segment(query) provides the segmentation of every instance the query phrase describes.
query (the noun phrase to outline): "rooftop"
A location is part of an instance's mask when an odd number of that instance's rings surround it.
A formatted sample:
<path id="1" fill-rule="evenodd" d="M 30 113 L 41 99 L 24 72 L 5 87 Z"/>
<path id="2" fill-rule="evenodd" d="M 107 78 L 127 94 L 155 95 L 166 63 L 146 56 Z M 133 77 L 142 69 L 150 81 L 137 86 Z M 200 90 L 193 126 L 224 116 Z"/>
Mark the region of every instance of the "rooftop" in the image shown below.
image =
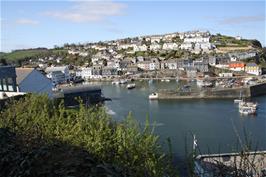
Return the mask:
<path id="1" fill-rule="evenodd" d="M 15 67 L 13 66 L 0 66 L 0 78 L 12 77 L 16 77 Z"/>
<path id="2" fill-rule="evenodd" d="M 33 68 L 18 68 L 14 69 L 16 70 L 16 76 L 17 74 L 16 80 L 17 84 L 20 84 L 31 72 L 35 69 Z"/>

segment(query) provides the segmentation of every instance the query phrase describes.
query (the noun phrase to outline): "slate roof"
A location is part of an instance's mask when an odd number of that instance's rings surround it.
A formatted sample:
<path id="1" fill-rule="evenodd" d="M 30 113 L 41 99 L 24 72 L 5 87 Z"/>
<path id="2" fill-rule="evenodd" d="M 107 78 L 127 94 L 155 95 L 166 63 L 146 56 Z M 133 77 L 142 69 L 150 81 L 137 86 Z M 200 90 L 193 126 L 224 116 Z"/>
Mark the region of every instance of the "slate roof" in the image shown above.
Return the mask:
<path id="1" fill-rule="evenodd" d="M 16 76 L 15 67 L 13 66 L 0 66 L 0 78 L 17 77 Z"/>
<path id="2" fill-rule="evenodd" d="M 16 68 L 16 72 L 17 78 L 16 76 L 16 81 L 18 85 L 34 70 L 34 68 Z"/>
<path id="3" fill-rule="evenodd" d="M 255 63 L 247 63 L 246 66 L 250 67 L 254 67 L 258 65 Z"/>
<path id="4" fill-rule="evenodd" d="M 57 71 L 63 71 L 69 66 L 59 66 L 57 67 L 47 67 L 45 71 L 47 73 Z"/>

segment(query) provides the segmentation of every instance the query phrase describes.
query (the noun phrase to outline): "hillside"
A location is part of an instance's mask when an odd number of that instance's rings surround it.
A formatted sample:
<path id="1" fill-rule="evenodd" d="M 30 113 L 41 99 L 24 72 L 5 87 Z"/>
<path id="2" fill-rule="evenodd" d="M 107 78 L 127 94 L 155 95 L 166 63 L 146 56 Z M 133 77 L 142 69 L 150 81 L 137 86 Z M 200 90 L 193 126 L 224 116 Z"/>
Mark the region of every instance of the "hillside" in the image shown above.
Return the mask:
<path id="1" fill-rule="evenodd" d="M 24 50 L 18 50 L 7 53 L 0 53 L 1 61 L 3 59 L 9 63 L 18 64 L 19 66 L 26 65 L 36 66 L 38 63 L 37 59 L 44 59 L 46 64 L 57 64 L 56 60 L 59 58 L 61 64 L 70 64 L 78 66 L 87 65 L 85 66 L 91 65 L 91 59 L 96 57 L 101 59 L 106 58 L 132 58 L 140 56 L 145 57 L 153 57 L 160 58 L 164 60 L 178 58 L 185 58 L 189 57 L 193 59 L 203 57 L 209 55 L 215 56 L 215 55 L 220 53 L 225 54 L 229 52 L 241 51 L 242 52 L 253 50 L 257 51 L 261 51 L 261 45 L 259 41 L 255 40 L 242 39 L 241 37 L 235 37 L 218 34 L 211 34 L 208 32 L 201 32 L 198 31 L 194 32 L 190 32 L 166 34 L 151 36 L 137 37 L 114 40 L 95 43 L 77 44 L 65 44 L 64 46 L 51 49 L 40 48 Z M 28 60 L 34 61 L 29 64 Z M 206 41 L 201 41 L 203 38 Z M 194 42 L 198 40 L 200 41 Z"/>
<path id="2" fill-rule="evenodd" d="M 4 59 L 9 62 L 16 62 L 20 60 L 22 61 L 36 58 L 41 57 L 45 57 L 47 56 L 59 54 L 63 52 L 64 54 L 65 50 L 50 49 L 46 49 L 42 48 L 41 49 L 37 48 L 38 49 L 34 49 L 16 50 L 9 53 L 1 53 L 0 56 L 1 59 Z"/>

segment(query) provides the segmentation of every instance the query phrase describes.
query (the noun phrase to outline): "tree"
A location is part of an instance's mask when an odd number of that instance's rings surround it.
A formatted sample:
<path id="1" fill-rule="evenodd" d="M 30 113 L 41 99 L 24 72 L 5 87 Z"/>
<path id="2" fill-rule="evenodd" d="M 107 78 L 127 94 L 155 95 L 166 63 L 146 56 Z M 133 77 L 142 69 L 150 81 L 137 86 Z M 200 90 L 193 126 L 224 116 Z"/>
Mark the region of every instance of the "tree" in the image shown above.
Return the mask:
<path id="1" fill-rule="evenodd" d="M 7 65 L 8 65 L 8 64 L 5 58 L 2 58 L 0 62 L 0 64 L 4 66 Z"/>
<path id="2" fill-rule="evenodd" d="M 103 59 L 103 65 L 106 66 L 107 66 L 107 60 L 105 59 Z"/>
<path id="3" fill-rule="evenodd" d="M 251 42 L 254 47 L 257 48 L 262 48 L 262 47 L 261 43 L 257 40 L 252 40 Z"/>

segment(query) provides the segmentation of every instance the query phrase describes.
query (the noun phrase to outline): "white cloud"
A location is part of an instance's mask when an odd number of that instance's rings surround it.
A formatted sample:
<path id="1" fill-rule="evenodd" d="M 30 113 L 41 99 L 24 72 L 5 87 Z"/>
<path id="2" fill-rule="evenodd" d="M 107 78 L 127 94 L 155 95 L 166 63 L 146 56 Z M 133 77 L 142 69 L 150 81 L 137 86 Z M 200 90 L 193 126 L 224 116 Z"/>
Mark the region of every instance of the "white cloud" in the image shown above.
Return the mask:
<path id="1" fill-rule="evenodd" d="M 22 18 L 24 19 L 18 19 L 16 22 L 16 24 L 25 25 L 38 25 L 39 23 L 39 21 L 28 19 Z"/>
<path id="2" fill-rule="evenodd" d="M 66 10 L 62 11 L 63 10 L 45 12 L 44 15 L 54 17 L 59 19 L 68 20 L 68 21 L 81 23 L 82 22 L 98 22 L 106 20 L 107 17 L 114 16 L 118 16 L 123 15 L 123 11 L 126 7 L 126 5 L 122 3 L 115 2 L 109 1 L 85 1 L 79 2 L 73 1 L 74 5 L 70 8 Z"/>

